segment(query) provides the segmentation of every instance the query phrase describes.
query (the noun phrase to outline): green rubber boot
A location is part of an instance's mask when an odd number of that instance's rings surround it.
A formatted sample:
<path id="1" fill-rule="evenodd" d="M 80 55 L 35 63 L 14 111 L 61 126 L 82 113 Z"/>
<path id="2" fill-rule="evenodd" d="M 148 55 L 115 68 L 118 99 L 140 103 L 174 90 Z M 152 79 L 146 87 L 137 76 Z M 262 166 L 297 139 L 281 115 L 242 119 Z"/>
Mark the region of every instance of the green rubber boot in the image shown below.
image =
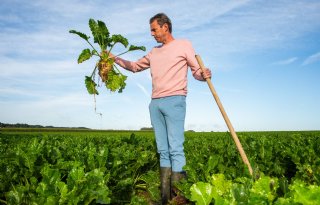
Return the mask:
<path id="1" fill-rule="evenodd" d="M 171 175 L 171 167 L 160 167 L 160 173 L 161 191 L 161 197 L 162 205 L 164 205 L 168 204 L 168 203 L 171 198 L 171 185 L 170 181 Z"/>
<path id="2" fill-rule="evenodd" d="M 186 178 L 186 172 L 184 171 L 180 172 L 172 172 L 171 177 L 171 197 L 173 204 L 180 204 L 178 205 L 188 204 L 188 200 L 180 193 L 178 189 L 175 185 L 180 181 Z"/>

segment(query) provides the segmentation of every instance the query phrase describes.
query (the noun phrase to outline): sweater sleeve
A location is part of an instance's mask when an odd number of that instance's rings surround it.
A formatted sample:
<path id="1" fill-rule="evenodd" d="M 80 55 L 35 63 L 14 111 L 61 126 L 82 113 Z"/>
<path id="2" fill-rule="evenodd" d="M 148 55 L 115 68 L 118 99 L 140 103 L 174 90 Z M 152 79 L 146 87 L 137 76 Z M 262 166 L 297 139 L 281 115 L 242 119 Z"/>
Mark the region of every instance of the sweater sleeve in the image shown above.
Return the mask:
<path id="1" fill-rule="evenodd" d="M 186 41 L 186 55 L 187 63 L 190 68 L 194 78 L 200 81 L 205 81 L 201 73 L 203 73 L 202 72 L 198 63 L 195 57 L 195 52 L 192 45 L 190 41 Z"/>
<path id="2" fill-rule="evenodd" d="M 150 67 L 150 63 L 149 54 L 141 58 L 137 61 L 136 62 L 130 61 L 125 60 L 119 57 L 116 57 L 114 62 L 123 68 L 127 70 L 136 73 L 134 72 L 139 72 L 144 70 Z"/>

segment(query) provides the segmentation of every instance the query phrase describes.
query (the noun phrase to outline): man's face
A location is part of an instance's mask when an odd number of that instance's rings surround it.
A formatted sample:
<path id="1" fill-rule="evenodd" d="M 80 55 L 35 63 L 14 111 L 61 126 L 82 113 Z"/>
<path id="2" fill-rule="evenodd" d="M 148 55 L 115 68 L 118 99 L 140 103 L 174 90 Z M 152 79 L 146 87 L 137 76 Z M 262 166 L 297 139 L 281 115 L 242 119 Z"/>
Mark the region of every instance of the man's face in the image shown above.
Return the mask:
<path id="1" fill-rule="evenodd" d="M 155 21 L 153 21 L 150 25 L 151 34 L 155 39 L 158 43 L 163 43 L 166 37 L 166 33 L 170 30 L 168 30 L 168 26 L 169 25 L 165 24 L 161 27 L 158 23 L 156 19 Z"/>

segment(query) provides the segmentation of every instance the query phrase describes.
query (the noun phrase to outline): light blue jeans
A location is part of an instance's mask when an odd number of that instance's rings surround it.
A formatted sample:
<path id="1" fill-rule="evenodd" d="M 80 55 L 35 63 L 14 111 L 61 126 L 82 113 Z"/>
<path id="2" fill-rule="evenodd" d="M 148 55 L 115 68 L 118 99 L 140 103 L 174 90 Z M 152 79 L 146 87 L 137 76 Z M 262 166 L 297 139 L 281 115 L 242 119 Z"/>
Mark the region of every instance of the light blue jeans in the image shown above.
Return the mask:
<path id="1" fill-rule="evenodd" d="M 183 167 L 186 163 L 183 144 L 184 142 L 184 126 L 186 110 L 186 96 L 176 95 L 178 96 L 172 96 L 154 99 L 153 98 L 149 106 L 151 122 L 155 133 L 157 148 L 158 152 L 160 156 L 160 167 L 172 167 L 172 171 L 177 172 L 183 171 Z"/>

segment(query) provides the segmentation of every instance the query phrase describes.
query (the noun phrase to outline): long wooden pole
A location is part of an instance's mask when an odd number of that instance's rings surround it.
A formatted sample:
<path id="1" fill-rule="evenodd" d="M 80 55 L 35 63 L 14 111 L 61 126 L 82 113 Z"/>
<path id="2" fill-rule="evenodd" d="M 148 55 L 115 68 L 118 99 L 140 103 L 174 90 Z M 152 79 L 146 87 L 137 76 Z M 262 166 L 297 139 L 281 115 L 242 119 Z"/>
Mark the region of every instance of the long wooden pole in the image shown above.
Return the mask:
<path id="1" fill-rule="evenodd" d="M 253 171 L 249 161 L 242 146 L 232 125 L 227 115 L 219 98 L 214 88 L 210 78 L 206 78 L 206 81 L 216 102 L 221 112 L 224 119 L 231 134 L 234 141 L 241 156 L 243 161 L 248 167 L 250 174 L 253 175 Z M 195 56 L 202 71 L 204 71 L 205 67 L 200 56 L 198 55 Z"/>

